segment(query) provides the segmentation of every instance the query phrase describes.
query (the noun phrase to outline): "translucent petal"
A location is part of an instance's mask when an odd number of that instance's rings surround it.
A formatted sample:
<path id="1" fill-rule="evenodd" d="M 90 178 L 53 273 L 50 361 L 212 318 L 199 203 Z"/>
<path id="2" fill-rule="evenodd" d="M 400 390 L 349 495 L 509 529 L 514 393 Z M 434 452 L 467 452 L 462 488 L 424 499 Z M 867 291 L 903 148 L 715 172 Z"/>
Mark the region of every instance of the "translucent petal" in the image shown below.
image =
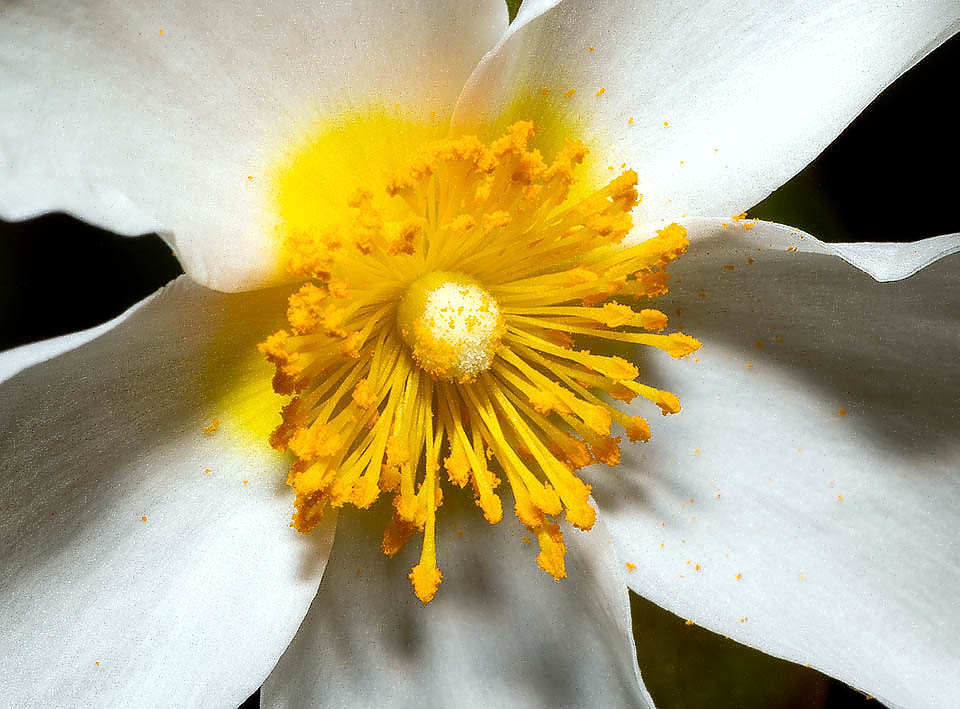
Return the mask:
<path id="1" fill-rule="evenodd" d="M 4 188 L 0 197 L 0 216 L 17 220 L 46 211 L 65 210 L 87 221 L 127 235 L 158 231 L 171 243 L 188 273 L 198 282 L 222 290 L 241 290 L 263 284 L 275 272 L 268 174 L 283 151 L 318 119 L 372 105 L 399 106 L 408 115 L 448 114 L 467 74 L 506 27 L 506 11 L 500 0 L 335 3 L 286 0 L 275 2 L 119 2 L 115 0 L 55 1 L 6 4 L 0 30 L 0 173 Z"/>
<path id="2" fill-rule="evenodd" d="M 678 363 L 657 352 L 638 361 L 650 381 L 679 395 L 684 410 L 655 423 L 650 443 L 626 449 L 621 468 L 593 471 L 590 481 L 622 558 L 639 566 L 628 578 L 631 589 L 686 618 L 774 655 L 809 664 L 895 706 L 934 707 L 951 704 L 960 660 L 960 642 L 953 629 L 960 620 L 960 610 L 950 590 L 960 584 L 957 507 L 960 503 L 960 441 L 958 333 L 960 329 L 960 256 L 947 257 L 898 283 L 880 283 L 824 251 L 844 245 L 824 245 L 801 232 L 774 224 L 705 220 L 690 226 L 690 251 L 674 266 L 671 290 L 660 305 L 676 325 L 704 342 L 696 356 Z M 860 252 L 860 267 L 875 270 L 906 245 L 872 245 L 873 256 Z M 917 254 L 959 241 L 955 236 L 917 243 Z"/>
<path id="3" fill-rule="evenodd" d="M 26 367 L 0 385 L 0 580 L 0 693 L 10 706 L 93 706 L 236 706 L 261 683 L 291 640 L 318 587 L 332 540 L 332 521 L 306 539 L 288 528 L 292 500 L 283 483 L 285 463 L 247 429 L 241 413 L 257 403 L 253 388 L 220 390 L 220 376 L 239 381 L 247 350 L 255 356 L 257 333 L 268 329 L 281 301 L 270 292 L 230 296 L 208 291 L 183 277 L 120 318 L 80 346 L 48 349 L 51 359 Z M 24 363 L 23 348 L 0 356 L 0 369 L 9 358 Z M 208 433 L 215 416 L 222 422 Z"/>
<path id="4" fill-rule="evenodd" d="M 380 706 L 652 706 L 637 671 L 624 573 L 601 522 L 589 533 L 567 531 L 567 578 L 557 583 L 535 566 L 536 545 L 520 541 L 526 532 L 511 514 L 496 526 L 489 526 L 474 509 L 457 509 L 451 492 L 440 511 L 438 555 L 444 578 L 435 600 L 425 607 L 411 594 L 406 575 L 417 559 L 417 549 L 407 547 L 396 559 L 387 559 L 378 548 L 383 520 L 345 511 L 341 516 L 335 548 L 318 595 L 294 641 L 263 688 L 263 707 Z"/>

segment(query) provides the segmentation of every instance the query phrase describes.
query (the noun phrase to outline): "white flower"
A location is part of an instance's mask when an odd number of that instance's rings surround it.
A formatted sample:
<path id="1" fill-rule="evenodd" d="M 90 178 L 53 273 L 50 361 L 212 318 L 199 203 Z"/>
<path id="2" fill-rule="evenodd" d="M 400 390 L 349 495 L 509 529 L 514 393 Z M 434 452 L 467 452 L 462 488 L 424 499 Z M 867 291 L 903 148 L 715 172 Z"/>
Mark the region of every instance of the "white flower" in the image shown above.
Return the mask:
<path id="1" fill-rule="evenodd" d="M 528 0 L 509 29 L 500 0 L 448 3 L 174 3 L 48 2 L 7 4 L 0 12 L 0 214 L 15 219 L 58 208 L 124 233 L 162 232 L 190 274 L 103 327 L 4 353 L 0 360 L 0 558 L 2 697 L 12 705 L 230 706 L 264 682 L 264 706 L 371 704 L 598 705 L 649 704 L 636 667 L 625 586 L 685 617 L 767 652 L 816 667 L 897 706 L 948 706 L 954 695 L 960 659 L 956 508 L 960 501 L 956 355 L 960 308 L 956 257 L 929 264 L 960 249 L 958 234 L 905 245 L 826 245 L 784 226 L 725 219 L 756 203 L 815 157 L 881 89 L 959 29 L 956 2 L 868 3 L 617 4 Z M 246 359 L 281 311 L 287 289 L 224 295 L 268 283 L 275 269 L 274 239 L 264 228 L 266 164 L 318 119 L 372 104 L 401 105 L 411 118 L 450 117 L 456 128 L 524 117 L 545 126 L 575 125 L 594 153 L 640 172 L 639 238 L 682 217 L 693 243 L 674 270 L 668 313 L 705 343 L 698 362 L 643 361 L 649 380 L 682 396 L 683 414 L 657 423 L 650 443 L 624 450 L 625 465 L 590 473 L 601 521 L 590 534 L 569 534 L 568 578 L 559 584 L 535 569 L 512 516 L 493 528 L 468 513 L 438 541 L 447 583 L 426 609 L 396 579 L 414 557 L 387 560 L 378 552 L 378 530 L 363 515 L 343 513 L 332 552 L 334 519 L 306 538 L 291 532 L 283 460 L 223 414 L 261 407 L 263 369 Z M 883 280 L 910 279 L 902 283 L 878 284 L 833 254 Z M 225 423 L 209 435 L 202 430 L 216 415 Z"/>

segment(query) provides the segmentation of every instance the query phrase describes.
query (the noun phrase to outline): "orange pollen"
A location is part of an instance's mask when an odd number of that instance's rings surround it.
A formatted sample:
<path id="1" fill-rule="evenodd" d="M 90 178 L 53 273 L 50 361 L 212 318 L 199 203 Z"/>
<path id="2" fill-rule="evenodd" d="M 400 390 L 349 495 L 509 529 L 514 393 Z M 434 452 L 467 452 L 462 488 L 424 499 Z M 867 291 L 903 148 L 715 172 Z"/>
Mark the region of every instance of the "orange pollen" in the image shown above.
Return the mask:
<path id="1" fill-rule="evenodd" d="M 575 188 L 575 173 L 589 152 L 580 141 L 571 141 L 549 162 L 534 145 L 537 128 L 521 120 L 490 144 L 470 135 L 422 144 L 406 167 L 388 176 L 379 189 L 357 189 L 324 228 L 308 233 L 292 230 L 284 237 L 288 271 L 304 283 L 288 298 L 288 328 L 266 336 L 259 349 L 275 367 L 274 390 L 291 397 L 269 442 L 295 457 L 287 481 L 296 495 L 292 526 L 304 533 L 316 527 L 327 506 L 368 508 L 384 495 L 392 497 L 392 517 L 383 535 L 383 551 L 392 557 L 416 531 L 422 534 L 421 557 L 408 575 L 421 602 L 432 601 L 444 577 L 437 566 L 436 517 L 448 486 L 469 489 L 484 518 L 493 525 L 502 519 L 501 483 L 509 485 L 515 513 L 540 545 L 537 565 L 558 580 L 566 576 L 562 523 L 588 531 L 596 520 L 588 486 L 574 472 L 594 462 L 619 463 L 621 436 L 644 442 L 652 435 L 645 419 L 618 406 L 637 397 L 665 415 L 681 411 L 675 395 L 637 382 L 638 370 L 631 362 L 605 352 L 604 342 L 646 345 L 680 358 L 698 349 L 701 343 L 679 332 L 665 334 L 667 316 L 647 303 L 667 290 L 666 266 L 688 247 L 684 228 L 673 223 L 648 240 L 625 246 L 639 198 L 636 173 L 629 169 L 593 191 Z"/>

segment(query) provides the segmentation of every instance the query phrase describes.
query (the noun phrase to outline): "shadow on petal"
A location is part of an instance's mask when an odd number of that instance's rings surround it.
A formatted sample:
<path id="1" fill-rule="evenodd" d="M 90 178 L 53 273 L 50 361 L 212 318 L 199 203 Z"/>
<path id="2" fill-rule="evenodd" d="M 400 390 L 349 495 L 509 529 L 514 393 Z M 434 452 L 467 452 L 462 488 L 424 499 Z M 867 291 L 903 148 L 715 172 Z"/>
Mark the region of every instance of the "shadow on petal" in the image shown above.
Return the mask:
<path id="1" fill-rule="evenodd" d="M 702 358 L 723 356 L 742 361 L 744 369 L 767 370 L 782 378 L 785 388 L 816 391 L 824 400 L 824 416 L 841 412 L 858 423 L 858 431 L 871 445 L 886 446 L 892 456 L 920 448 L 935 450 L 937 443 L 960 432 L 960 410 L 955 406 L 960 394 L 954 376 L 960 326 L 960 277 L 956 273 L 957 257 L 948 257 L 906 280 L 881 284 L 837 258 L 816 254 L 757 249 L 750 240 L 731 237 L 696 242 L 674 269 L 674 286 L 662 302 L 668 312 L 681 311 L 672 324 L 703 340 Z"/>

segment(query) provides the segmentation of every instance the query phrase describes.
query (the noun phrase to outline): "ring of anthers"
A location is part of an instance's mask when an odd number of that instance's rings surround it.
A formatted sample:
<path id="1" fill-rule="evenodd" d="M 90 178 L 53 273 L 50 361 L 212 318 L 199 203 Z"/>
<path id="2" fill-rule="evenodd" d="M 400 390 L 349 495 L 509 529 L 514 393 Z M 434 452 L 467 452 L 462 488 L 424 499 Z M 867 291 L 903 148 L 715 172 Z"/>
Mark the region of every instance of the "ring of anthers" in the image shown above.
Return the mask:
<path id="1" fill-rule="evenodd" d="M 669 277 L 664 267 L 686 249 L 685 229 L 673 223 L 653 238 L 628 247 L 621 243 L 632 227 L 631 211 L 639 203 L 635 172 L 627 170 L 585 198 L 569 198 L 574 172 L 588 152 L 580 141 L 569 141 L 549 165 L 530 144 L 536 129 L 532 122 L 517 122 L 490 145 L 471 135 L 425 144 L 407 169 L 388 178 L 381 194 L 360 190 L 344 206 L 342 223 L 322 233 L 289 235 L 286 244 L 289 272 L 306 282 L 289 298 L 288 329 L 271 334 L 259 348 L 276 367 L 274 390 L 293 397 L 282 411 L 282 422 L 271 436 L 271 444 L 296 456 L 287 481 L 296 494 L 292 526 L 304 533 L 316 527 L 327 505 L 369 508 L 382 493 L 392 493 L 392 517 L 383 534 L 382 549 L 389 557 L 397 553 L 416 529 L 423 533 L 421 557 L 409 574 L 416 596 L 428 604 L 443 578 L 436 564 L 435 515 L 442 502 L 441 465 L 451 485 L 471 488 L 477 505 L 491 525 L 502 520 L 501 477 L 507 478 L 517 515 L 539 542 L 538 565 L 558 580 L 566 575 L 559 516 L 578 529 L 589 530 L 596 520 L 588 486 L 574 472 L 593 462 L 618 464 L 620 438 L 610 434 L 615 423 L 631 441 L 648 441 L 651 429 L 642 417 L 624 412 L 617 403 L 643 397 L 668 414 L 681 410 L 675 395 L 637 382 L 638 368 L 622 357 L 591 353 L 583 344 L 606 341 L 647 345 L 679 358 L 697 349 L 701 343 L 683 333 L 663 334 L 668 316 L 657 310 L 626 305 L 665 293 Z"/>

